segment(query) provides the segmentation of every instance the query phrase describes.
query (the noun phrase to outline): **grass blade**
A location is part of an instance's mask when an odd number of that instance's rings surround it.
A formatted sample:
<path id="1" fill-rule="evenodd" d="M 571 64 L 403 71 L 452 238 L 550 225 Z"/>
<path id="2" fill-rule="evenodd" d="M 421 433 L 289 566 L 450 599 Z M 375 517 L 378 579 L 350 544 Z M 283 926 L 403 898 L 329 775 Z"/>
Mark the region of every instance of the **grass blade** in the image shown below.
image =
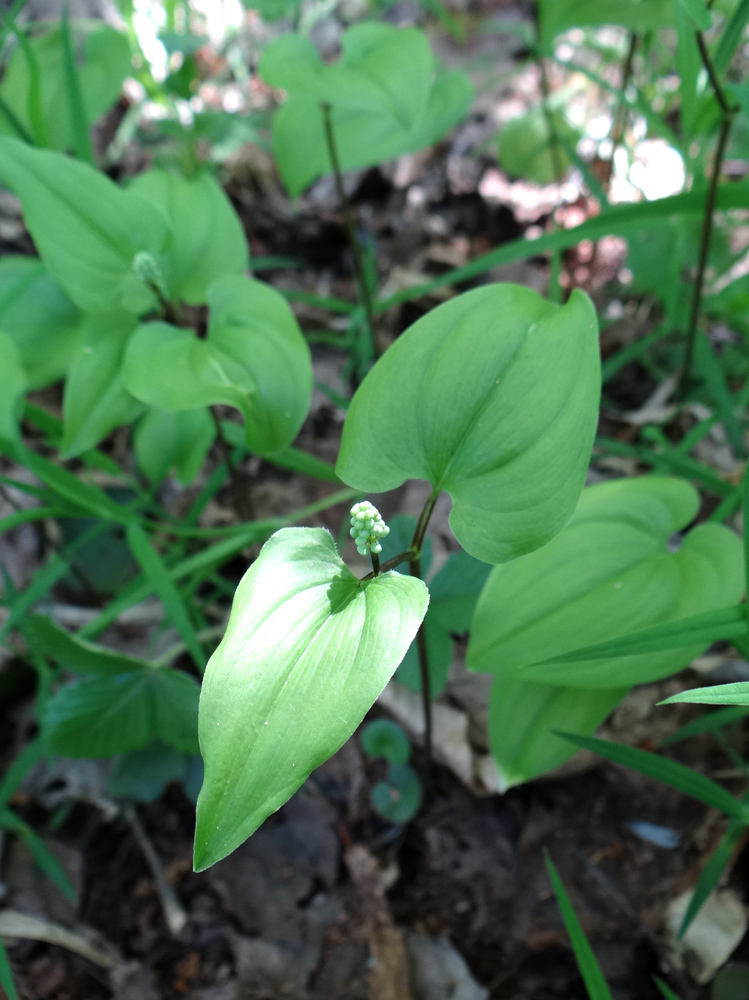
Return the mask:
<path id="1" fill-rule="evenodd" d="M 705 776 L 676 762 L 649 752 L 593 737 L 585 737 L 570 733 L 556 732 L 558 736 L 578 746 L 589 750 L 619 764 L 662 782 L 710 807 L 715 808 L 732 818 L 746 822 L 749 818 L 747 807 L 723 788 Z"/>
<path id="2" fill-rule="evenodd" d="M 68 901 L 75 904 L 77 900 L 75 892 L 63 868 L 44 842 L 23 820 L 10 810 L 6 809 L 0 812 L 0 827 L 16 834 L 27 846 L 36 864 L 50 879 Z"/>
<path id="3" fill-rule="evenodd" d="M 44 745 L 41 739 L 37 738 L 25 746 L 7 770 L 0 783 L 0 811 L 5 807 L 25 776 L 33 767 L 42 756 L 44 749 Z"/>
<path id="4" fill-rule="evenodd" d="M 727 386 L 722 368 L 715 356 L 704 334 L 698 332 L 695 348 L 695 361 L 715 404 L 716 409 L 735 454 L 737 458 L 745 458 L 747 454 L 743 433 L 734 413 L 735 401 Z"/>
<path id="5" fill-rule="evenodd" d="M 523 672 L 529 680 L 534 674 L 545 673 L 539 669 L 550 665 L 656 652 L 693 646 L 707 646 L 715 641 L 747 633 L 747 624 L 743 604 L 732 607 L 717 610 L 644 629 L 631 635 L 585 647 L 523 668 Z"/>
<path id="6" fill-rule="evenodd" d="M 74 53 L 69 23 L 67 4 L 63 4 L 62 15 L 60 22 L 64 75 L 74 151 L 77 158 L 95 166 L 92 146 Z"/>
<path id="7" fill-rule="evenodd" d="M 665 1000 L 681 1000 L 678 996 L 667 984 L 657 977 L 653 977 L 655 983 Z"/>
<path id="8" fill-rule="evenodd" d="M 661 741 L 659 747 L 669 746 L 703 733 L 714 732 L 729 724 L 740 720 L 749 715 L 749 708 L 745 708 L 736 706 L 719 709 L 692 721 L 681 727 L 675 732 Z"/>
<path id="9" fill-rule="evenodd" d="M 725 73 L 741 41 L 744 29 L 749 19 L 749 0 L 741 0 L 728 24 L 723 31 L 713 61 L 716 74 L 720 77 Z"/>
<path id="10" fill-rule="evenodd" d="M 683 937 L 705 902 L 717 885 L 746 826 L 744 822 L 737 820 L 733 820 L 729 824 L 720 842 L 707 863 L 696 885 L 679 930 L 679 940 Z"/>
<path id="11" fill-rule="evenodd" d="M 132 522 L 127 529 L 127 540 L 133 555 L 164 605 L 168 617 L 182 638 L 194 661 L 201 671 L 205 669 L 207 661 L 186 608 L 164 562 L 139 524 Z"/>
<path id="12" fill-rule="evenodd" d="M 2 939 L 0 939 L 0 985 L 7 995 L 8 1000 L 19 1000 L 18 994 L 15 988 L 9 960 L 3 944 Z"/>
<path id="13" fill-rule="evenodd" d="M 663 700 L 660 704 L 688 703 L 716 705 L 739 706 L 749 706 L 749 682 L 736 682 L 704 687 L 681 692 Z"/>
<path id="14" fill-rule="evenodd" d="M 588 996 L 592 1000 L 612 1000 L 611 994 L 598 963 L 556 869 L 548 853 L 545 850 L 545 863 L 580 972 L 583 978 Z"/>

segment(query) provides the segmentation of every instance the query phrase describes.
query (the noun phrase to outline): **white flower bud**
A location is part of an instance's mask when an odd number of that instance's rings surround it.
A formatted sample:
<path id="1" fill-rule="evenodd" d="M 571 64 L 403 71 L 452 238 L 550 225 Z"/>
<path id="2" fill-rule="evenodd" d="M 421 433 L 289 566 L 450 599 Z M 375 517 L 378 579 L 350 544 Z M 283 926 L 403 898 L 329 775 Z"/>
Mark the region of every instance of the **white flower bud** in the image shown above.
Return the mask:
<path id="1" fill-rule="evenodd" d="M 384 522 L 378 510 L 368 501 L 362 501 L 352 506 L 350 511 L 351 517 L 351 524 L 350 535 L 354 540 L 359 554 L 363 556 L 370 554 L 379 555 L 383 549 L 379 540 L 387 536 L 390 529 Z"/>

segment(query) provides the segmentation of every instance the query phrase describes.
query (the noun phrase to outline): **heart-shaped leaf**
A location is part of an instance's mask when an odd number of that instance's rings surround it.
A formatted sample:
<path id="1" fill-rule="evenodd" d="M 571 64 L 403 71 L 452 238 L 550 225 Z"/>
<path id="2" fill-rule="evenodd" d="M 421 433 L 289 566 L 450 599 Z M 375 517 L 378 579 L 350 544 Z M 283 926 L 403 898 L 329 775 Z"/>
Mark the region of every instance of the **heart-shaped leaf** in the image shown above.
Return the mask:
<path id="1" fill-rule="evenodd" d="M 743 589 L 742 547 L 738 536 L 722 526 L 706 523 L 689 532 L 677 552 L 667 552 L 668 538 L 694 518 L 699 498 L 690 483 L 656 476 L 606 482 L 586 489 L 569 526 L 543 549 L 492 571 L 476 608 L 467 657 L 471 669 L 493 673 L 501 686 L 503 676 L 566 686 L 594 688 L 619 688 L 662 678 L 682 668 L 701 651 L 699 647 L 605 659 L 549 664 L 539 662 L 588 645 L 634 633 L 646 627 L 737 603 Z"/>
<path id="2" fill-rule="evenodd" d="M 201 751 L 205 762 L 205 780 L 198 802 L 195 853 L 195 870 L 202 870 L 229 854 L 292 795 L 314 769 L 330 756 L 351 736 L 391 677 L 410 644 L 427 609 L 428 593 L 423 581 L 389 572 L 367 581 L 359 581 L 339 558 L 332 537 L 324 529 L 286 528 L 272 535 L 238 587 L 225 637 L 208 664 L 203 683 L 199 722 Z"/>
<path id="3" fill-rule="evenodd" d="M 65 421 L 62 449 L 65 458 L 71 458 L 93 447 L 115 428 L 130 422 L 142 411 L 144 405 L 125 390 L 123 366 L 125 349 L 137 323 L 133 316 L 125 312 L 113 312 L 89 317 L 82 328 L 80 345 L 72 358 L 65 385 L 63 405 Z"/>
<path id="4" fill-rule="evenodd" d="M 460 72 L 434 74 L 434 62 L 426 37 L 415 28 L 397 29 L 387 25 L 367 22 L 348 29 L 342 37 L 343 56 L 337 65 L 325 66 L 309 40 L 296 36 L 283 36 L 265 48 L 259 71 L 265 81 L 288 92 L 288 99 L 275 116 L 273 127 L 274 152 L 286 187 L 294 198 L 317 177 L 332 171 L 321 105 L 330 104 L 336 147 L 341 165 L 345 170 L 378 164 L 437 141 L 466 115 L 473 94 L 468 79 Z"/>
<path id="5" fill-rule="evenodd" d="M 282 297 L 267 285 L 245 278 L 229 276 L 217 280 L 209 290 L 210 325 L 207 338 L 202 341 L 190 330 L 163 323 L 148 323 L 138 329 L 129 343 L 125 364 L 125 377 L 128 390 L 144 402 L 165 410 L 185 410 L 220 403 L 232 405 L 244 414 L 247 445 L 258 454 L 271 454 L 291 444 L 307 413 L 311 396 L 312 376 L 309 350 L 291 311 Z"/>
<path id="6" fill-rule="evenodd" d="M 0 136 L 0 178 L 11 187 L 21 201 L 26 225 L 47 268 L 73 302 L 86 312 L 102 312 L 120 308 L 138 316 L 155 305 L 155 297 L 133 270 L 133 259 L 139 251 L 158 255 L 166 243 L 168 232 L 167 220 L 157 208 L 135 195 L 121 189 L 103 173 L 82 162 L 58 153 L 31 147 L 9 136 Z"/>
<path id="7" fill-rule="evenodd" d="M 161 170 L 149 170 L 138 175 L 128 190 L 151 204 L 167 216 L 173 236 L 160 261 L 164 280 L 172 298 L 192 304 L 204 304 L 210 284 L 227 274 L 242 275 L 249 267 L 249 252 L 244 232 L 238 217 L 225 193 L 212 176 L 205 172 L 189 179 Z"/>
<path id="8" fill-rule="evenodd" d="M 357 390 L 347 414 L 336 472 L 346 483 L 368 493 L 394 489 L 410 478 L 427 479 L 436 493 L 446 489 L 454 499 L 449 521 L 459 543 L 475 558 L 492 563 L 513 559 L 544 544 L 560 530 L 572 514 L 585 479 L 598 415 L 600 372 L 596 316 L 587 295 L 575 290 L 566 306 L 555 307 L 527 288 L 500 283 L 471 291 L 434 309 L 405 332 L 380 359 Z"/>

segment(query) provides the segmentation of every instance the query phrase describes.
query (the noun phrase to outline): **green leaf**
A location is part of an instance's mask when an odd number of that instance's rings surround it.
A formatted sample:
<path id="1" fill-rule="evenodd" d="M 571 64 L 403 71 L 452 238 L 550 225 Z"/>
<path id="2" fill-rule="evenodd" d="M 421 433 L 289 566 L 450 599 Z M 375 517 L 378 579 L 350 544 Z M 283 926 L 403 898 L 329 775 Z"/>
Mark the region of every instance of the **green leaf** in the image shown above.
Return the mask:
<path id="1" fill-rule="evenodd" d="M 66 631 L 58 626 L 50 619 L 40 615 L 33 615 L 25 627 L 25 637 L 35 651 L 52 658 L 61 666 L 72 673 L 108 677 L 118 674 L 137 672 L 145 667 L 143 661 L 114 651 L 105 647 L 88 642 Z"/>
<path id="2" fill-rule="evenodd" d="M 494 674 L 500 686 L 508 678 L 576 687 L 621 689 L 662 678 L 681 669 L 703 649 L 700 637 L 687 634 L 674 647 L 667 644 L 638 655 L 636 640 L 641 630 L 661 622 L 676 623 L 697 612 L 737 602 L 743 589 L 741 543 L 734 533 L 719 525 L 701 525 L 688 534 L 677 551 L 668 552 L 670 536 L 693 520 L 700 499 L 692 486 L 681 480 L 652 476 L 609 481 L 585 489 L 570 524 L 546 546 L 517 560 L 494 568 L 480 597 L 474 617 L 467 657 L 470 669 Z M 581 645 L 598 646 L 600 657 L 574 655 Z M 605 651 L 618 643 L 627 657 L 607 658 Z"/>
<path id="3" fill-rule="evenodd" d="M 155 591 L 162 601 L 169 619 L 179 633 L 195 663 L 201 669 L 205 666 L 206 659 L 192 623 L 186 606 L 179 591 L 170 577 L 168 570 L 161 557 L 151 543 L 146 533 L 137 522 L 130 522 L 127 527 L 127 540 L 132 553 L 146 576 L 151 582 Z"/>
<path id="4" fill-rule="evenodd" d="M 1 938 L 0 938 L 0 986 L 6 993 L 9 1000 L 19 1000 L 18 994 L 15 988 L 12 971 L 8 957 Z"/>
<path id="5" fill-rule="evenodd" d="M 579 969 L 584 981 L 589 1000 L 612 1000 L 611 994 L 602 972 L 557 871 L 547 851 L 545 851 L 545 863 Z"/>
<path id="6" fill-rule="evenodd" d="M 744 719 L 749 713 L 749 708 L 738 707 L 734 706 L 720 709 L 697 718 L 681 727 L 675 732 L 660 741 L 659 747 L 666 747 L 706 732 L 714 732 L 730 724 Z"/>
<path id="7" fill-rule="evenodd" d="M 18 350 L 32 389 L 44 388 L 63 377 L 79 341 L 83 314 L 64 294 L 39 259 L 27 256 L 8 255 L 0 258 L 0 329 L 10 337 Z M 52 329 L 55 336 L 49 336 Z"/>
<path id="8" fill-rule="evenodd" d="M 108 788 L 111 794 L 121 798 L 139 802 L 152 802 L 161 796 L 167 784 L 174 781 L 184 781 L 187 775 L 189 757 L 170 746 L 157 742 L 123 755 L 117 759 L 108 780 Z"/>
<path id="9" fill-rule="evenodd" d="M 676 64 L 680 81 L 681 115 L 685 135 L 689 137 L 695 133 L 695 126 L 698 109 L 698 98 L 697 89 L 703 62 L 697 45 L 693 24 L 681 0 L 675 4 L 674 10 L 678 41 L 676 57 Z"/>
<path id="10" fill-rule="evenodd" d="M 453 655 L 453 642 L 451 636 L 438 624 L 431 620 L 428 613 L 424 624 L 429 665 L 430 689 L 431 697 L 436 697 L 445 689 Z M 414 639 L 398 668 L 394 679 L 413 692 L 421 692 L 421 673 L 417 643 Z"/>
<path id="11" fill-rule="evenodd" d="M 309 350 L 292 313 L 282 297 L 267 285 L 245 278 L 229 276 L 214 282 L 209 291 L 210 326 L 206 340 L 201 340 L 191 331 L 161 323 L 147 323 L 138 329 L 129 344 L 125 362 L 126 388 L 143 402 L 167 410 L 182 410 L 222 403 L 236 407 L 244 414 L 247 445 L 254 452 L 265 456 L 288 446 L 297 434 L 308 411 L 312 387 L 312 375 Z"/>
<path id="12" fill-rule="evenodd" d="M 678 996 L 667 984 L 657 977 L 653 977 L 655 983 L 665 1000 L 681 1000 Z"/>
<path id="13" fill-rule="evenodd" d="M 736 682 L 712 686 L 703 687 L 681 692 L 664 700 L 658 704 L 689 703 L 718 705 L 749 706 L 749 682 Z"/>
<path id="14" fill-rule="evenodd" d="M 598 411 L 600 365 L 595 312 L 587 296 L 576 290 L 565 307 L 553 306 L 529 289 L 504 284 L 481 287 L 437 307 L 408 329 L 380 359 L 357 390 L 347 414 L 336 472 L 345 482 L 367 493 L 394 489 L 410 478 L 428 479 L 436 493 L 446 489 L 454 500 L 449 522 L 458 541 L 473 557 L 488 562 L 507 561 L 547 543 L 569 519 L 580 493 L 588 465 Z"/>
<path id="15" fill-rule="evenodd" d="M 125 350 L 137 323 L 134 317 L 126 312 L 110 312 L 91 317 L 83 325 L 80 345 L 72 358 L 64 390 L 63 407 L 65 422 L 61 450 L 64 458 L 72 458 L 94 447 L 115 428 L 130 422 L 142 411 L 144 405 L 125 390 L 123 366 Z"/>
<path id="16" fill-rule="evenodd" d="M 542 775 L 566 762 L 577 750 L 555 733 L 561 728 L 585 736 L 592 734 L 628 692 L 627 687 L 595 690 L 530 683 L 511 676 L 495 676 L 492 685 L 489 705 L 488 732 L 491 752 L 495 760 L 503 789 L 507 789 Z"/>
<path id="17" fill-rule="evenodd" d="M 749 818 L 748 808 L 719 785 L 703 775 L 674 761 L 645 751 L 600 739 L 559 732 L 560 737 L 602 756 L 618 764 L 631 768 L 646 776 L 651 777 L 733 818 L 746 822 Z"/>
<path id="18" fill-rule="evenodd" d="M 434 61 L 425 35 L 416 28 L 399 29 L 367 21 L 346 30 L 342 39 L 343 56 L 337 65 L 325 66 L 311 43 L 300 36 L 282 36 L 265 48 L 258 71 L 266 83 L 288 91 L 288 100 L 276 114 L 273 125 L 274 152 L 285 184 L 293 198 L 320 175 L 332 172 L 320 105 L 329 103 L 337 151 L 343 170 L 378 164 L 436 142 L 466 114 L 471 98 L 471 86 L 463 74 L 455 72 L 438 74 L 434 80 Z"/>
<path id="19" fill-rule="evenodd" d="M 141 663 L 137 671 L 106 676 L 94 676 L 62 686 L 47 703 L 42 721 L 44 733 L 53 751 L 64 756 L 97 758 L 126 753 L 141 748 L 157 739 L 186 753 L 198 753 L 196 724 L 199 688 L 195 680 L 187 675 L 167 667 L 153 668 Z"/>
<path id="20" fill-rule="evenodd" d="M 540 31 L 543 42 L 550 43 L 556 35 L 571 28 L 610 24 L 621 25 L 639 32 L 673 25 L 674 0 L 538 0 Z"/>
<path id="21" fill-rule="evenodd" d="M 32 148 L 9 136 L 0 136 L 0 178 L 11 187 L 21 201 L 26 225 L 47 268 L 73 302 L 86 312 L 101 312 L 121 308 L 135 315 L 142 314 L 155 304 L 154 295 L 137 277 L 131 266 L 136 253 L 143 251 L 158 255 L 167 237 L 169 225 L 160 211 L 135 195 L 120 189 L 105 175 L 85 163 L 73 160 L 59 153 Z"/>
<path id="22" fill-rule="evenodd" d="M 411 747 L 408 738 L 402 728 L 396 723 L 389 719 L 376 719 L 366 725 L 361 733 L 361 745 L 364 752 L 373 757 L 383 757 L 392 764 L 404 764 L 408 762 L 411 752 Z"/>
<path id="23" fill-rule="evenodd" d="M 710 11 L 705 4 L 703 0 L 676 0 L 676 4 L 682 8 L 699 30 L 704 31 L 711 27 L 712 19 Z"/>
<path id="24" fill-rule="evenodd" d="M 241 275 L 249 268 L 249 251 L 242 225 L 227 196 L 213 177 L 205 171 L 189 179 L 161 170 L 149 170 L 138 175 L 127 189 L 166 214 L 172 233 L 172 239 L 160 262 L 166 284 L 173 299 L 193 304 L 205 303 L 210 284 L 226 275 Z"/>
<path id="25" fill-rule="evenodd" d="M 485 563 L 475 559 L 466 552 L 460 551 L 450 555 L 446 562 L 430 581 L 429 585 L 430 595 L 429 617 L 449 633 L 459 635 L 469 632 L 477 600 L 491 572 L 491 567 Z"/>
<path id="26" fill-rule="evenodd" d="M 570 144 L 576 144 L 580 137 L 579 131 L 573 128 L 559 111 L 550 112 L 554 133 L 557 137 L 557 151 L 553 149 L 554 138 L 550 130 L 547 114 L 542 108 L 536 107 L 524 115 L 510 120 L 501 129 L 497 138 L 497 153 L 500 166 L 509 176 L 525 178 L 540 184 L 549 184 L 563 177 L 571 162 L 560 141 L 561 137 Z"/>
<path id="27" fill-rule="evenodd" d="M 0 782 L 0 809 L 5 807 L 25 777 L 43 755 L 44 751 L 43 741 L 37 737 L 24 747 L 6 770 Z"/>
<path id="28" fill-rule="evenodd" d="M 216 436 L 216 429 L 208 411 L 203 408 L 192 410 L 168 411 L 151 407 L 135 427 L 133 446 L 138 465 L 153 485 L 160 484 L 174 468 L 181 484 L 188 485 L 195 479 Z"/>
<path id="29" fill-rule="evenodd" d="M 367 581 L 358 581 L 339 558 L 332 537 L 323 529 L 289 528 L 272 535 L 238 587 L 225 637 L 210 661 L 204 678 L 200 709 L 200 743 L 205 765 L 205 779 L 198 803 L 195 848 L 195 870 L 203 870 L 231 852 L 292 795 L 314 769 L 336 751 L 355 730 L 392 675 L 426 614 L 428 593 L 423 581 L 389 572 Z"/>
<path id="30" fill-rule="evenodd" d="M 383 818 L 393 823 L 406 823 L 417 813 L 421 803 L 422 795 L 421 784 L 417 775 L 409 765 L 404 763 L 390 765 L 387 779 L 375 784 L 371 792 L 371 801 L 374 809 Z"/>
<path id="31" fill-rule="evenodd" d="M 96 20 L 70 22 L 74 52 L 84 58 L 75 66 L 83 109 L 83 124 L 90 126 L 115 103 L 125 78 L 131 71 L 130 47 L 127 38 L 113 27 Z M 76 146 L 72 124 L 71 92 L 68 84 L 62 26 L 59 22 L 27 40 L 27 44 L 39 67 L 41 90 L 41 111 L 51 146 L 60 152 Z M 28 132 L 35 133 L 35 128 L 28 111 L 31 85 L 28 60 L 20 48 L 15 50 L 8 63 L 0 88 L 0 97 Z M 0 109 L 0 131 L 17 133 Z"/>
<path id="32" fill-rule="evenodd" d="M 19 439 L 19 423 L 23 408 L 23 400 L 28 385 L 28 381 L 19 352 L 10 337 L 0 331 L 0 436 L 13 440 Z"/>
<path id="33" fill-rule="evenodd" d="M 715 70 L 719 78 L 726 72 L 741 41 L 745 27 L 749 19 L 749 0 L 740 0 L 722 34 L 716 51 L 713 60 Z"/>

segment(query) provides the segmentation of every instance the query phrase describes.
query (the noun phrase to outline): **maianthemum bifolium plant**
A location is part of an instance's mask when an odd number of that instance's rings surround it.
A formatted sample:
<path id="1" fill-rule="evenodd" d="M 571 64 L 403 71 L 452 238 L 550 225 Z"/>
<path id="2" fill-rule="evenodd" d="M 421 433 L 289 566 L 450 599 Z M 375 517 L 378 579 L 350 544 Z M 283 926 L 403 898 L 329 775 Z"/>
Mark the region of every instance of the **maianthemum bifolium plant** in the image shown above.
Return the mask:
<path id="1" fill-rule="evenodd" d="M 428 700 L 445 684 L 454 637 L 469 632 L 468 666 L 493 676 L 489 721 L 491 747 L 505 787 L 541 775 L 584 745 L 669 782 L 730 816 L 726 844 L 733 844 L 748 820 L 744 802 L 669 761 L 591 739 L 590 734 L 633 684 L 669 676 L 715 639 L 747 637 L 741 549 L 737 536 L 717 522 L 692 528 L 699 498 L 689 482 L 662 474 L 682 471 L 719 493 L 723 517 L 738 491 L 699 466 L 651 451 L 643 456 L 660 474 L 583 487 L 594 441 L 601 387 L 597 316 L 589 297 L 576 290 L 562 306 L 514 284 L 483 285 L 439 305 L 405 331 L 374 365 L 372 327 L 377 311 L 422 294 L 413 288 L 380 302 L 343 190 L 341 171 L 373 165 L 434 143 L 466 115 L 472 92 L 464 75 L 439 69 L 423 32 L 368 21 L 343 32 L 340 59 L 325 65 L 308 39 L 296 34 L 279 37 L 263 52 L 258 74 L 283 97 L 273 119 L 273 147 L 282 179 L 293 198 L 320 175 L 334 174 L 352 242 L 360 302 L 348 314 L 368 330 L 369 346 L 353 368 L 365 375 L 348 408 L 336 470 L 291 447 L 309 409 L 313 373 L 306 342 L 283 296 L 255 277 L 239 219 L 213 176 L 192 162 L 190 177 L 156 167 L 120 186 L 95 169 L 86 130 L 122 69 L 122 44 L 107 30 L 82 28 L 85 74 L 67 56 L 67 23 L 21 46 L 0 86 L 0 180 L 16 193 L 41 259 L 13 255 L 0 261 L 0 435 L 3 453 L 36 474 L 41 507 L 9 515 L 2 530 L 39 518 L 90 519 L 89 535 L 120 529 L 138 574 L 77 636 L 30 610 L 69 569 L 77 541 L 44 565 L 25 594 L 10 593 L 2 639 L 17 629 L 38 672 L 40 738 L 0 789 L 0 827 L 34 837 L 7 803 L 26 767 L 45 752 L 116 759 L 110 786 L 118 796 L 147 799 L 174 778 L 197 791 L 200 753 L 206 766 L 197 811 L 194 867 L 204 869 L 237 847 L 351 736 L 393 674 Z M 678 218 L 680 238 L 704 221 L 682 372 L 700 371 L 738 455 L 745 454 L 734 401 L 707 342 L 697 335 L 714 206 L 744 205 L 745 185 L 717 185 L 729 130 L 746 95 L 738 85 L 724 92 L 720 85 L 749 15 L 746 4 L 716 3 L 726 32 L 705 42 L 713 16 L 700 0 L 654 2 L 641 25 L 642 3 L 596 4 L 541 2 L 534 56 L 554 59 L 553 39 L 569 27 L 617 21 L 648 39 L 663 25 L 677 30 L 684 153 L 697 144 L 703 160 L 718 134 L 710 187 L 651 204 L 609 207 L 599 183 L 602 213 L 578 228 L 499 248 L 435 284 L 475 279 L 494 265 L 614 232 L 652 234 L 665 219 Z M 348 488 L 290 516 L 214 530 L 197 527 L 200 513 L 231 471 L 232 448 Z M 544 105 L 499 138 L 500 163 L 515 152 L 516 172 L 549 180 L 575 158 L 574 137 L 554 107 Z M 90 642 L 125 609 L 155 592 L 182 643 L 156 660 L 127 656 Z M 169 664 L 186 649 L 200 673 L 217 630 L 208 628 L 195 596 L 207 582 L 227 594 L 217 568 L 256 542 L 266 542 L 237 589 L 226 633 L 199 680 Z M 61 465 L 69 459 L 122 478 L 120 466 L 96 447 L 113 429 L 130 426 L 136 464 L 149 486 L 130 476 L 131 498 L 123 502 Z M 154 489 L 173 470 L 185 484 L 194 478 L 217 434 L 225 459 L 181 524 L 159 507 Z M 372 571 L 360 579 L 346 566 L 327 530 L 290 526 L 345 498 L 358 551 L 372 556 Z M 420 518 L 381 521 L 376 497 L 411 479 L 424 479 L 432 490 Z M 460 549 L 431 577 L 428 521 L 442 492 L 451 499 L 450 525 Z M 409 808 L 380 810 L 401 822 L 418 806 L 419 788 L 402 746 L 387 750 L 392 788 L 409 788 Z M 62 423 L 25 401 L 28 392 L 64 381 Z M 697 243 L 684 240 L 684 255 L 668 252 L 670 284 L 683 293 L 680 272 L 697 261 Z M 21 415 L 43 436 L 53 460 L 24 443 Z M 722 869 L 714 864 L 695 896 L 692 915 Z M 679 294 L 670 292 L 664 324 L 681 322 Z M 68 892 L 59 870 L 36 846 L 39 863 Z M 638 281 L 649 277 L 642 247 L 631 257 Z M 50 68 L 40 93 L 33 85 L 33 61 Z M 216 405 L 235 408 L 244 428 L 221 420 Z M 47 122 L 62 101 L 70 122 Z M 745 690 L 703 697 L 746 699 Z M 714 73 L 699 74 L 701 50 Z"/>

